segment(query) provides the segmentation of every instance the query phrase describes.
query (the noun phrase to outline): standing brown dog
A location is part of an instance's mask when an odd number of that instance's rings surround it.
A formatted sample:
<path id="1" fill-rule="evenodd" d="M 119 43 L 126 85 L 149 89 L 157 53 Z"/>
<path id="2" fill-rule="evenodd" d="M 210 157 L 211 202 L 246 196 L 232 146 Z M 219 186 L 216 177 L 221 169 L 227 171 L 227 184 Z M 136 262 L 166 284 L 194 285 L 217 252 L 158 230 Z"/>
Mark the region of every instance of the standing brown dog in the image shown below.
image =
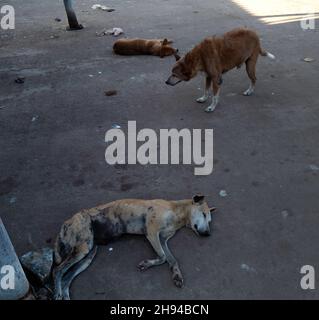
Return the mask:
<path id="1" fill-rule="evenodd" d="M 239 68 L 244 62 L 246 65 L 246 70 L 251 82 L 250 86 L 243 94 L 248 96 L 253 93 L 256 81 L 255 69 L 259 54 L 275 60 L 275 56 L 261 48 L 259 37 L 254 31 L 244 28 L 238 28 L 226 33 L 220 37 L 208 37 L 196 46 L 181 59 L 177 56 L 177 61 L 172 70 L 172 74 L 165 83 L 173 86 L 182 81 L 188 81 L 196 76 L 199 71 L 203 71 L 206 75 L 206 86 L 204 95 L 195 101 L 201 103 L 206 102 L 209 97 L 212 83 L 213 94 L 212 103 L 204 110 L 207 112 L 213 112 L 219 101 L 220 86 L 222 82 L 222 74 L 236 67 Z"/>
<path id="2" fill-rule="evenodd" d="M 147 39 L 122 39 L 118 40 L 114 43 L 113 48 L 114 53 L 121 55 L 153 55 L 160 56 L 161 58 L 175 54 L 179 51 L 169 45 L 173 42 L 166 39 L 166 38 L 162 40 L 158 39 L 145 40 Z"/>

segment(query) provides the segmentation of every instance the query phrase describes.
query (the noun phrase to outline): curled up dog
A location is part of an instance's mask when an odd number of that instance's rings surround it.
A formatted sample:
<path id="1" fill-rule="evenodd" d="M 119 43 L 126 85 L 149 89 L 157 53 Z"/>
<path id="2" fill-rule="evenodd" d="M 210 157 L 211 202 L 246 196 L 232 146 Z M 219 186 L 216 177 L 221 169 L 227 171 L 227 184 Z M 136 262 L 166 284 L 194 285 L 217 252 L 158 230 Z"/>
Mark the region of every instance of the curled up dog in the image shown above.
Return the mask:
<path id="1" fill-rule="evenodd" d="M 210 235 L 211 213 L 217 208 L 209 208 L 203 195 L 195 195 L 192 199 L 176 201 L 126 199 L 114 201 L 91 209 L 83 210 L 76 214 L 70 219 L 64 222 L 55 242 L 54 255 L 54 264 L 52 274 L 54 286 L 55 299 L 69 299 L 69 286 L 75 277 L 89 266 L 95 255 L 97 245 L 107 244 L 111 241 L 124 234 L 130 234 L 145 235 L 158 257 L 141 261 L 138 267 L 142 272 L 151 267 L 163 264 L 167 262 L 172 273 L 172 278 L 176 287 L 182 287 L 184 280 L 177 261 L 168 248 L 167 241 L 181 228 L 188 225 L 197 235 L 204 236 Z"/>
<path id="2" fill-rule="evenodd" d="M 175 54 L 179 51 L 171 46 L 172 41 L 165 38 L 164 40 L 156 39 L 121 39 L 116 41 L 113 46 L 113 50 L 115 54 L 124 55 L 151 55 L 158 56 L 162 58 L 166 56 L 170 56 Z"/>
<path id="3" fill-rule="evenodd" d="M 256 65 L 259 55 L 266 56 L 272 59 L 275 59 L 274 55 L 262 49 L 258 35 L 254 31 L 244 28 L 238 28 L 226 33 L 220 37 L 215 36 L 207 38 L 197 45 L 182 58 L 177 57 L 178 60 L 172 69 L 172 73 L 166 82 L 166 84 L 173 86 L 183 81 L 188 81 L 196 76 L 198 72 L 204 72 L 206 78 L 206 82 L 204 95 L 195 101 L 202 103 L 206 102 L 209 98 L 212 90 L 213 95 L 211 104 L 204 110 L 207 112 L 213 112 L 219 101 L 220 91 L 220 87 L 222 83 L 222 75 L 235 67 L 239 68 L 245 63 L 247 73 L 251 83 L 249 87 L 243 94 L 249 97 L 254 91 L 256 80 Z"/>

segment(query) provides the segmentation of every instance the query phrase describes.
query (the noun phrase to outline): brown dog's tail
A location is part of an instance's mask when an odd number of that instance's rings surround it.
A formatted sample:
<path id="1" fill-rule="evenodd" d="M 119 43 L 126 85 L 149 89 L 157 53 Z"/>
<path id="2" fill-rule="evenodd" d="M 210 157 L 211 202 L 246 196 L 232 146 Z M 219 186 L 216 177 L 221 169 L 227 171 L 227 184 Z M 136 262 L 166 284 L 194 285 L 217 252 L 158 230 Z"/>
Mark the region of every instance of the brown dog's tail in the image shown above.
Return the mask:
<path id="1" fill-rule="evenodd" d="M 274 60 L 275 58 L 275 56 L 271 53 L 266 51 L 261 48 L 260 49 L 260 55 L 269 57 L 269 58 Z"/>

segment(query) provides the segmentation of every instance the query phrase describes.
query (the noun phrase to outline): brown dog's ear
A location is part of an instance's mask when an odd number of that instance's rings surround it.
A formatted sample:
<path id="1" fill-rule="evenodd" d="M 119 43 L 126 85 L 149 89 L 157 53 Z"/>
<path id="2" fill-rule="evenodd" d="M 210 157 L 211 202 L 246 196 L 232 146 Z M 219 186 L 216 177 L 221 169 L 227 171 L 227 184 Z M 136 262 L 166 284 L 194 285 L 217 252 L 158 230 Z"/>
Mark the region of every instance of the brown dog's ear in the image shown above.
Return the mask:
<path id="1" fill-rule="evenodd" d="M 197 194 L 193 196 L 193 203 L 196 204 L 201 204 L 199 205 L 203 204 L 205 196 L 200 194 Z"/>
<path id="2" fill-rule="evenodd" d="M 211 213 L 217 209 L 216 207 L 213 207 L 209 208 L 210 212 Z"/>
<path id="3" fill-rule="evenodd" d="M 169 43 L 167 39 L 166 37 L 162 42 L 162 46 L 170 44 Z"/>

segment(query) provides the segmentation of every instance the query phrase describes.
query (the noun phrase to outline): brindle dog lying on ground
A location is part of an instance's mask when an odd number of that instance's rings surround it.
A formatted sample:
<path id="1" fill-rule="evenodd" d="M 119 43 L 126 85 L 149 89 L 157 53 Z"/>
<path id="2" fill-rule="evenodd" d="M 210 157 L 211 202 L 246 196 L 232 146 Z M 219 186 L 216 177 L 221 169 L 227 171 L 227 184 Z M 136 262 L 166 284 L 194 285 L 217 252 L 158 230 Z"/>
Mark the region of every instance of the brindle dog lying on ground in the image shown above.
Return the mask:
<path id="1" fill-rule="evenodd" d="M 216 208 L 209 208 L 203 195 L 195 195 L 192 199 L 176 201 L 127 199 L 111 202 L 91 209 L 83 210 L 76 214 L 70 219 L 65 221 L 56 240 L 54 252 L 54 265 L 52 274 L 54 283 L 55 299 L 69 299 L 69 287 L 72 281 L 77 275 L 88 267 L 96 254 L 96 245 L 104 244 L 124 234 L 134 234 L 145 235 L 157 254 L 157 258 L 142 261 L 138 267 L 142 271 L 154 266 L 167 262 L 172 272 L 173 281 L 178 288 L 183 286 L 183 278 L 178 263 L 167 246 L 167 241 L 175 234 L 177 230 L 185 226 L 189 227 L 197 234 L 203 236 L 210 235 L 211 212 Z"/>

